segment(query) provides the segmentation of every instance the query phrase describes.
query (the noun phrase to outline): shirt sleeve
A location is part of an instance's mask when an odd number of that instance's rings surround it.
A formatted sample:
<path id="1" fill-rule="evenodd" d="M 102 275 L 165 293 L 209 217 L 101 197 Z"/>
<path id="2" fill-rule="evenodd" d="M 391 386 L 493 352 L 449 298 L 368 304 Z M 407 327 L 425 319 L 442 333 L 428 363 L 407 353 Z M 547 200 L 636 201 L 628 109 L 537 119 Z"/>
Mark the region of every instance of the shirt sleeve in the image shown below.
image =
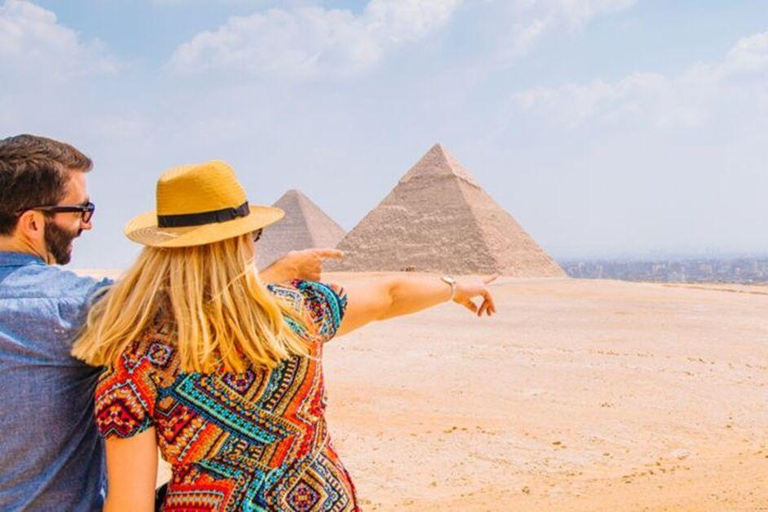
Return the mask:
<path id="1" fill-rule="evenodd" d="M 97 301 L 101 299 L 103 295 L 108 289 L 110 287 L 116 282 L 108 278 L 104 278 L 103 280 L 97 281 L 88 289 L 87 294 L 87 304 L 88 308 L 94 305 Z"/>
<path id="2" fill-rule="evenodd" d="M 309 281 L 294 281 L 294 285 L 302 294 L 304 308 L 307 312 L 307 316 L 320 340 L 326 342 L 335 336 L 343 319 L 347 304 L 347 298 L 342 288 L 336 285 Z"/>
<path id="3" fill-rule="evenodd" d="M 152 365 L 148 357 L 130 349 L 121 355 L 115 365 L 105 370 L 101 377 L 95 393 L 95 414 L 97 427 L 104 438 L 127 438 L 132 437 L 146 430 L 153 425 L 152 419 L 154 411 L 156 388 L 151 378 Z"/>

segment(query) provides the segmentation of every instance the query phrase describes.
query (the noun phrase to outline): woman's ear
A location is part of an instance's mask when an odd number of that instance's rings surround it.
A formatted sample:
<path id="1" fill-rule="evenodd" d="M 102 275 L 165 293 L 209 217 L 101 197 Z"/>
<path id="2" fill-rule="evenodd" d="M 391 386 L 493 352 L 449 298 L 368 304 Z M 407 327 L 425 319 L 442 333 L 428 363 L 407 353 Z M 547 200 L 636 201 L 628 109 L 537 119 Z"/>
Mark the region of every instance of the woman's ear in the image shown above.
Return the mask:
<path id="1" fill-rule="evenodd" d="M 253 260 L 254 264 L 255 264 L 257 257 L 256 248 L 256 244 L 254 243 L 250 234 L 243 237 L 241 245 L 246 260 Z"/>

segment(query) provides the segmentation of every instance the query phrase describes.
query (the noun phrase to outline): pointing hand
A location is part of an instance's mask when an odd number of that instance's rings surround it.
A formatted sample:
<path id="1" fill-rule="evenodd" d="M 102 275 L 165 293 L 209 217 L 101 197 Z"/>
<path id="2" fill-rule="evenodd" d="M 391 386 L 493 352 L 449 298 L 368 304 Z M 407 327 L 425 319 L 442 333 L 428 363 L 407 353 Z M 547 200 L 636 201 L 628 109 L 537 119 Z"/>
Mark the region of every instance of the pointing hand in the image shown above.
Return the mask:
<path id="1" fill-rule="evenodd" d="M 492 316 L 496 311 L 495 303 L 492 295 L 489 290 L 488 285 L 497 279 L 498 275 L 481 278 L 470 278 L 457 280 L 456 285 L 456 290 L 453 301 L 462 305 L 480 317 L 485 313 L 488 316 Z M 482 301 L 479 307 L 472 299 L 476 297 L 481 297 Z"/>

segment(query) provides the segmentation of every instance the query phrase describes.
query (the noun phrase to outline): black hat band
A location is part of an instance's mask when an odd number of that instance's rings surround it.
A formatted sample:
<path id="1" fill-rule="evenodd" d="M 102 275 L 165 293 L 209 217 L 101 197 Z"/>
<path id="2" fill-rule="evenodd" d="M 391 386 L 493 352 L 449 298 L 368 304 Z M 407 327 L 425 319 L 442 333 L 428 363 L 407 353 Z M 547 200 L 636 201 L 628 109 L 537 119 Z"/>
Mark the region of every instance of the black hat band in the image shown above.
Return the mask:
<path id="1" fill-rule="evenodd" d="M 219 210 L 190 214 L 170 215 L 157 215 L 158 227 L 163 228 L 171 228 L 197 226 L 208 224 L 226 222 L 241 217 L 247 216 L 250 212 L 248 201 L 235 208 L 226 208 Z"/>

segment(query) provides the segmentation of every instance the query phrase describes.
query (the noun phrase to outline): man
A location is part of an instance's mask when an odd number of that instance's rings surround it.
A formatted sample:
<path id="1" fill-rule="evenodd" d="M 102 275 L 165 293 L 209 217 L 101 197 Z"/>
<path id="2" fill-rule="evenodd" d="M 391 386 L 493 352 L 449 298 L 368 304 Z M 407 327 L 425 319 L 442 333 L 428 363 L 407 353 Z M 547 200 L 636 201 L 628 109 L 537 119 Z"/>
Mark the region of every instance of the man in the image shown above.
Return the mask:
<path id="1" fill-rule="evenodd" d="M 86 175 L 92 168 L 91 160 L 71 145 L 27 134 L 0 140 L 0 409 L 0 510 L 51 511 L 84 511 L 101 510 L 103 499 L 104 466 L 102 445 L 93 420 L 93 392 L 100 370 L 85 365 L 70 356 L 71 345 L 86 316 L 93 293 L 112 282 L 77 276 L 52 265 L 70 262 L 74 239 L 91 228 L 95 207 L 87 194 Z M 264 282 L 277 282 L 295 278 L 318 280 L 324 258 L 341 256 L 341 252 L 329 250 L 295 251 L 260 273 Z"/>

